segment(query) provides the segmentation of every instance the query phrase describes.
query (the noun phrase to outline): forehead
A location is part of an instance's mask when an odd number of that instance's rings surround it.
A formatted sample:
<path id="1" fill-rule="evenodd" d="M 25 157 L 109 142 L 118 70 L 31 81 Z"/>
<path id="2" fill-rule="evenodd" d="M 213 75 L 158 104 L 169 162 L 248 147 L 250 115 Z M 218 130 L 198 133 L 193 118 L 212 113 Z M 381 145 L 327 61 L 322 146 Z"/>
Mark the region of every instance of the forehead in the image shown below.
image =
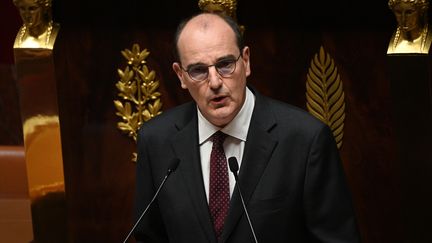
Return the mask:
<path id="1" fill-rule="evenodd" d="M 420 9 L 416 6 L 414 4 L 405 2 L 403 2 L 396 4 L 393 8 L 393 10 L 396 14 L 399 13 L 405 12 L 418 13 Z"/>
<path id="2" fill-rule="evenodd" d="M 207 58 L 211 59 L 219 56 L 238 53 L 237 42 L 234 32 L 225 20 L 216 15 L 203 14 L 205 15 L 200 15 L 190 20 L 185 26 L 180 35 L 177 43 L 182 63 L 187 59 L 194 59 Z"/>
<path id="3" fill-rule="evenodd" d="M 17 6 L 30 6 L 39 5 L 38 2 L 39 1 L 33 0 L 18 0 L 16 3 Z"/>

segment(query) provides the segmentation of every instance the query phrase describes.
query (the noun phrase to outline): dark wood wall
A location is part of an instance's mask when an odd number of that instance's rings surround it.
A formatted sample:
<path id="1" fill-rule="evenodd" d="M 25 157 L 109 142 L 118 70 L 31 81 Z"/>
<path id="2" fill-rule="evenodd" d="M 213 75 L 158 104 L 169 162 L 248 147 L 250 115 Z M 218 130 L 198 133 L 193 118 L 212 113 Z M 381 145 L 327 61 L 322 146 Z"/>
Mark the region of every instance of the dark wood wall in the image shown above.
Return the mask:
<path id="1" fill-rule="evenodd" d="M 70 232 L 71 242 L 120 242 L 131 226 L 135 178 L 134 174 L 135 164 L 130 162 L 131 154 L 135 149 L 135 144 L 115 127 L 118 120 L 113 102 L 116 97 L 117 69 L 126 66 L 120 51 L 137 43 L 151 52 L 147 64 L 157 72 L 157 76 L 161 81 L 162 100 L 166 109 L 190 100 L 189 94 L 180 89 L 179 83 L 171 68 L 172 59 L 172 35 L 179 20 L 198 10 L 197 1 L 161 0 L 150 1 L 128 0 L 111 2 L 105 1 L 64 0 L 54 2 L 54 19 L 62 25 L 55 49 L 55 58 L 58 89 Z M 248 81 L 262 93 L 298 106 L 305 109 L 305 82 L 310 62 L 321 46 L 330 54 L 338 68 L 344 87 L 346 98 L 346 114 L 344 144 L 341 151 L 344 166 L 352 192 L 359 225 L 364 242 L 371 243 L 402 242 L 405 234 L 401 218 L 400 189 L 400 166 L 397 159 L 395 127 L 392 112 L 392 103 L 386 54 L 387 44 L 394 28 L 395 21 L 384 0 L 352 4 L 324 1 L 297 3 L 281 0 L 267 3 L 251 1 L 240 1 L 238 8 L 238 21 L 246 26 L 245 39 L 251 50 L 251 61 L 252 75 Z M 14 124 L 19 124 L 18 109 L 6 109 L 2 102 L 0 112 L 12 113 L 15 121 L 1 124 L 0 137 L 13 130 L 13 135 L 8 135 L 12 143 L 23 143 L 15 138 L 21 134 Z M 1 96 L 7 95 L 11 99 L 15 99 L 15 90 L 2 90 Z M 8 31 L 6 38 L 14 38 L 16 32 Z M 7 8 L 14 11 L 13 4 Z"/>
<path id="2" fill-rule="evenodd" d="M 15 69 L 13 63 L 13 49 L 12 49 L 15 37 L 21 24 L 20 18 L 12 2 L 2 1 L 0 3 L 0 69 L 0 145 L 23 145 L 23 139 L 18 99 L 18 92 L 15 80 Z"/>

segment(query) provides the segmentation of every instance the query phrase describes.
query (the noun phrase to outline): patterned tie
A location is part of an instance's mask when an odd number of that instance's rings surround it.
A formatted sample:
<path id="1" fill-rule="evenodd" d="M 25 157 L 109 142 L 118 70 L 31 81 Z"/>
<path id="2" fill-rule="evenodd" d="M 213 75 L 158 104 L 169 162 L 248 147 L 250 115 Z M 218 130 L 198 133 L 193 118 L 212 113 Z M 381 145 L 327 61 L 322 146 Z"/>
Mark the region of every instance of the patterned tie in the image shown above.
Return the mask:
<path id="1" fill-rule="evenodd" d="M 230 196 L 229 185 L 228 171 L 227 162 L 223 147 L 223 143 L 227 135 L 219 131 L 212 135 L 212 139 L 213 143 L 210 160 L 210 176 L 209 207 L 213 222 L 216 235 L 219 241 L 222 232 L 225 218 L 228 212 Z"/>

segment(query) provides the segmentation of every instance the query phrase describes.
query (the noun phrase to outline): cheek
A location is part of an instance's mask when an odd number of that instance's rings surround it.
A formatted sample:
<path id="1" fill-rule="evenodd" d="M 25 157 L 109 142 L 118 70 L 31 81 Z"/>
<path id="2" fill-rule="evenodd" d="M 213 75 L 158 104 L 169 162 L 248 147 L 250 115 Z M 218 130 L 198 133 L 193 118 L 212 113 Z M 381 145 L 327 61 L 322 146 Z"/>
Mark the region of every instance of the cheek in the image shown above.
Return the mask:
<path id="1" fill-rule="evenodd" d="M 239 80 L 236 82 L 232 82 L 230 87 L 229 87 L 231 94 L 236 101 L 238 101 L 242 99 L 243 98 L 242 95 L 244 94 L 245 86 L 246 85 L 244 81 L 239 81 Z"/>
<path id="2" fill-rule="evenodd" d="M 193 89 L 193 84 L 187 79 L 188 78 L 184 76 L 183 73 L 179 72 L 177 72 L 178 77 L 182 88 L 185 89 Z"/>
<path id="3" fill-rule="evenodd" d="M 192 97 L 197 103 L 201 103 L 205 102 L 206 98 L 205 100 L 206 95 L 205 88 L 203 87 L 195 86 L 190 84 L 186 86 L 186 88 Z"/>
<path id="4" fill-rule="evenodd" d="M 37 20 L 41 19 L 42 13 L 39 11 L 38 10 L 34 16 L 35 19 Z"/>

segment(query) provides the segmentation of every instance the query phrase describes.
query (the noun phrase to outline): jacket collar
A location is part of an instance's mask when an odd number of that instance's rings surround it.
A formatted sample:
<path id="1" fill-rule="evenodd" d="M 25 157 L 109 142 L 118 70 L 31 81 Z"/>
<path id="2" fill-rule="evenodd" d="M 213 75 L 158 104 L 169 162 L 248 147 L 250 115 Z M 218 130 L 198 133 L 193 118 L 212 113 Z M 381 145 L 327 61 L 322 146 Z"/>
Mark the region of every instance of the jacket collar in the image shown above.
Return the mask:
<path id="1" fill-rule="evenodd" d="M 245 203 L 247 207 L 249 201 L 260 179 L 277 144 L 277 139 L 269 133 L 277 124 L 274 116 L 268 103 L 268 100 L 253 89 L 250 89 L 254 92 L 256 99 L 255 106 L 250 125 L 246 142 L 238 181 L 231 200 L 230 205 L 229 213 L 225 222 L 223 236 L 223 243 L 228 238 L 237 224 L 241 216 L 245 214 L 238 191 L 238 184 L 240 186 Z M 253 223 L 253 218 L 251 220 Z"/>
<path id="2" fill-rule="evenodd" d="M 171 142 L 174 151 L 176 155 L 181 161 L 181 165 L 178 169 L 182 176 L 188 190 L 188 194 L 197 217 L 203 230 L 208 238 L 208 242 L 215 243 L 217 242 L 214 231 L 209 211 L 203 182 L 199 151 L 197 120 L 196 104 L 192 102 L 187 106 L 187 110 L 184 114 L 184 118 L 190 118 L 189 120 L 181 119 L 176 120 L 176 126 L 178 130 L 178 134 L 175 134 Z"/>

